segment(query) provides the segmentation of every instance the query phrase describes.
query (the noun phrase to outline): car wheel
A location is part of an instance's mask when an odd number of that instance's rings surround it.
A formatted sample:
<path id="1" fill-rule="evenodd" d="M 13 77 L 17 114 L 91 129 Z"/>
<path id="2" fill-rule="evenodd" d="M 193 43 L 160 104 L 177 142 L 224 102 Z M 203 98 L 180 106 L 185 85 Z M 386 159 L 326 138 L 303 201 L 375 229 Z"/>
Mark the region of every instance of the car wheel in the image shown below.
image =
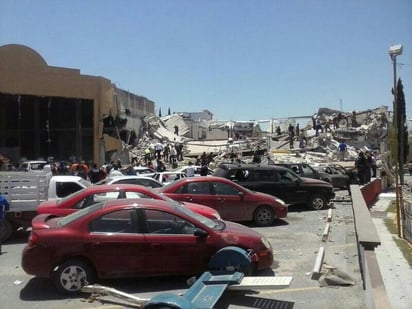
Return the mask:
<path id="1" fill-rule="evenodd" d="M 76 259 L 72 259 L 65 262 L 58 267 L 54 275 L 54 281 L 55 285 L 59 292 L 66 294 L 76 294 L 80 292 L 82 287 L 93 283 L 95 278 L 94 273 L 91 267 L 86 263 L 80 260 Z"/>
<path id="2" fill-rule="evenodd" d="M 325 208 L 327 204 L 327 202 L 324 196 L 320 194 L 316 194 L 311 197 L 309 203 L 309 207 L 314 210 L 319 210 Z"/>
<path id="3" fill-rule="evenodd" d="M 274 213 L 272 209 L 266 206 L 262 206 L 258 208 L 257 208 L 254 213 L 253 218 L 254 223 L 258 226 L 268 226 L 272 224 L 274 220 Z"/>
<path id="4" fill-rule="evenodd" d="M 1 243 L 5 241 L 11 237 L 13 233 L 13 228 L 11 224 L 7 219 L 2 219 L 4 220 L 0 220 L 0 243 Z"/>

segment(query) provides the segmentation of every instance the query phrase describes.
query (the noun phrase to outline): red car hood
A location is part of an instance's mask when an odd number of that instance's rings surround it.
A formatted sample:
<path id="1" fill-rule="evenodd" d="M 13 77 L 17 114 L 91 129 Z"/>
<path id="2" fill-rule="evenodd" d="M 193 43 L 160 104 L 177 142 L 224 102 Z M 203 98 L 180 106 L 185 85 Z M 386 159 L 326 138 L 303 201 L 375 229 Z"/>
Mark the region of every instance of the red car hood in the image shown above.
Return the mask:
<path id="1" fill-rule="evenodd" d="M 261 239 L 263 236 L 259 233 L 250 228 L 248 228 L 243 225 L 234 222 L 228 221 L 224 221 L 227 227 L 222 232 L 221 237 L 227 241 L 232 244 L 241 244 L 249 248 L 253 248 L 252 243 L 249 242 L 253 237 L 255 245 L 257 243 L 261 244 Z M 247 238 L 247 244 L 243 242 Z"/>
<path id="2" fill-rule="evenodd" d="M 220 214 L 214 209 L 210 207 L 199 204 L 187 202 L 184 202 L 183 205 L 192 211 L 197 213 L 205 217 L 212 219 L 221 219 Z"/>

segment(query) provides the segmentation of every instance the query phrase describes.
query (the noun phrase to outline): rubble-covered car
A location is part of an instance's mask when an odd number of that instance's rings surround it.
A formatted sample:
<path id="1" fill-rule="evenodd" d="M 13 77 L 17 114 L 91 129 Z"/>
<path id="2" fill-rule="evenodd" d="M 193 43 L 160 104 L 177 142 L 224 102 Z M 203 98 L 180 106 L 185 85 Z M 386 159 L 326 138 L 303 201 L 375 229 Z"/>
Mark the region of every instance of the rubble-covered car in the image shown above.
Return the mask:
<path id="1" fill-rule="evenodd" d="M 288 206 L 280 199 L 267 194 L 251 191 L 225 178 L 211 176 L 207 177 L 201 176 L 183 178 L 161 188 L 156 189 L 173 199 L 186 202 L 188 201 L 206 205 L 213 208 L 219 212 L 223 219 L 233 221 L 252 221 L 258 226 L 269 226 L 277 219 L 286 217 L 288 212 Z"/>
<path id="2" fill-rule="evenodd" d="M 93 284 L 96 280 L 110 278 L 183 275 L 199 275 L 208 268 L 208 264 L 218 251 L 229 246 L 234 246 L 250 252 L 253 268 L 251 272 L 270 268 L 273 262 L 272 248 L 269 241 L 252 229 L 233 222 L 208 219 L 178 204 L 171 206 L 166 201 L 143 199 L 121 199 L 96 204 L 64 217 L 55 217 L 45 214 L 36 216 L 32 222 L 32 230 L 22 254 L 21 266 L 27 274 L 52 279 L 57 289 L 61 292 L 71 294 L 78 293 L 84 285 Z M 231 265 L 235 270 L 237 265 Z"/>
<path id="3" fill-rule="evenodd" d="M 344 178 L 347 182 L 347 187 L 344 188 L 349 188 L 350 183 L 351 184 L 357 184 L 359 183 L 357 173 L 355 168 L 346 168 L 339 164 L 335 163 L 317 163 L 313 165 L 314 170 L 315 169 L 321 173 L 330 175 L 333 180 L 338 181 L 335 179 L 339 179 L 342 183 Z"/>
<path id="4" fill-rule="evenodd" d="M 211 219 L 221 219 L 220 214 L 214 209 L 203 205 L 191 203 L 190 202 L 184 203 L 178 202 L 171 199 L 165 195 L 157 193 L 149 188 L 142 186 L 130 184 L 119 184 L 115 185 L 96 185 L 76 192 L 58 201 L 47 201 L 40 203 L 37 209 L 37 214 L 52 214 L 56 216 L 64 216 L 88 207 L 99 202 L 117 199 L 143 198 L 148 199 L 163 200 L 172 206 L 178 204 L 188 208 L 197 213 Z"/>
<path id="5" fill-rule="evenodd" d="M 276 165 L 286 167 L 292 170 L 301 177 L 304 177 L 318 179 L 328 182 L 332 184 L 334 188 L 344 189 L 348 189 L 350 184 L 350 180 L 348 175 L 340 172 L 335 168 L 331 166 L 327 167 L 326 165 L 311 165 L 307 163 L 297 163 L 276 163 Z"/>
<path id="6" fill-rule="evenodd" d="M 310 178 L 300 177 L 289 168 L 273 165 L 247 164 L 239 164 L 225 163 L 220 165 L 215 169 L 214 176 L 223 177 L 231 180 L 251 190 L 257 191 L 273 195 L 281 199 L 290 205 L 299 204 L 307 205 L 310 209 L 319 210 L 331 205 L 331 201 L 335 195 L 333 187 L 330 183 L 321 180 Z"/>

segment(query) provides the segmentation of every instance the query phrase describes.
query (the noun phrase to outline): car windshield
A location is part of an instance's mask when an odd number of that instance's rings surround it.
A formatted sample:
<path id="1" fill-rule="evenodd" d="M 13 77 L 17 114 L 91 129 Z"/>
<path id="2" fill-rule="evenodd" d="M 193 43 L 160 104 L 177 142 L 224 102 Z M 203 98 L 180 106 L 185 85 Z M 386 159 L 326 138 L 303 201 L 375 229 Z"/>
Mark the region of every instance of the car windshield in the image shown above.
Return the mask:
<path id="1" fill-rule="evenodd" d="M 181 204 L 178 204 L 173 206 L 175 209 L 191 217 L 205 225 L 210 228 L 216 230 L 222 230 L 225 228 L 225 224 L 223 221 L 219 220 L 213 220 L 196 213 L 185 207 Z"/>
<path id="2" fill-rule="evenodd" d="M 93 205 L 80 210 L 61 218 L 58 222 L 57 225 L 60 227 L 64 226 L 68 224 L 93 212 L 102 208 L 104 204 L 105 203 L 101 202 Z"/>

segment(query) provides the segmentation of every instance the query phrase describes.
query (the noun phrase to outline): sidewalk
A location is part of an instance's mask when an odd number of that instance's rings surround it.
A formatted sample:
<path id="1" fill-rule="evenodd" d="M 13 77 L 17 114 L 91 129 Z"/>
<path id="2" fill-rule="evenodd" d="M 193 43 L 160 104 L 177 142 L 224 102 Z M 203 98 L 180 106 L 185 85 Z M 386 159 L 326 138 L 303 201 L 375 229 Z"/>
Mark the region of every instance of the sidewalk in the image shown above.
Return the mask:
<path id="1" fill-rule="evenodd" d="M 395 193 L 381 193 L 378 200 L 371 209 L 372 220 L 375 226 L 381 242 L 381 245 L 376 248 L 375 251 L 387 294 L 392 307 L 398 309 L 407 309 L 412 308 L 412 270 L 399 248 L 397 246 L 394 240 L 397 236 L 389 232 L 384 222 L 384 220 L 393 214 L 386 212 L 387 208 L 392 200 L 395 200 Z"/>

